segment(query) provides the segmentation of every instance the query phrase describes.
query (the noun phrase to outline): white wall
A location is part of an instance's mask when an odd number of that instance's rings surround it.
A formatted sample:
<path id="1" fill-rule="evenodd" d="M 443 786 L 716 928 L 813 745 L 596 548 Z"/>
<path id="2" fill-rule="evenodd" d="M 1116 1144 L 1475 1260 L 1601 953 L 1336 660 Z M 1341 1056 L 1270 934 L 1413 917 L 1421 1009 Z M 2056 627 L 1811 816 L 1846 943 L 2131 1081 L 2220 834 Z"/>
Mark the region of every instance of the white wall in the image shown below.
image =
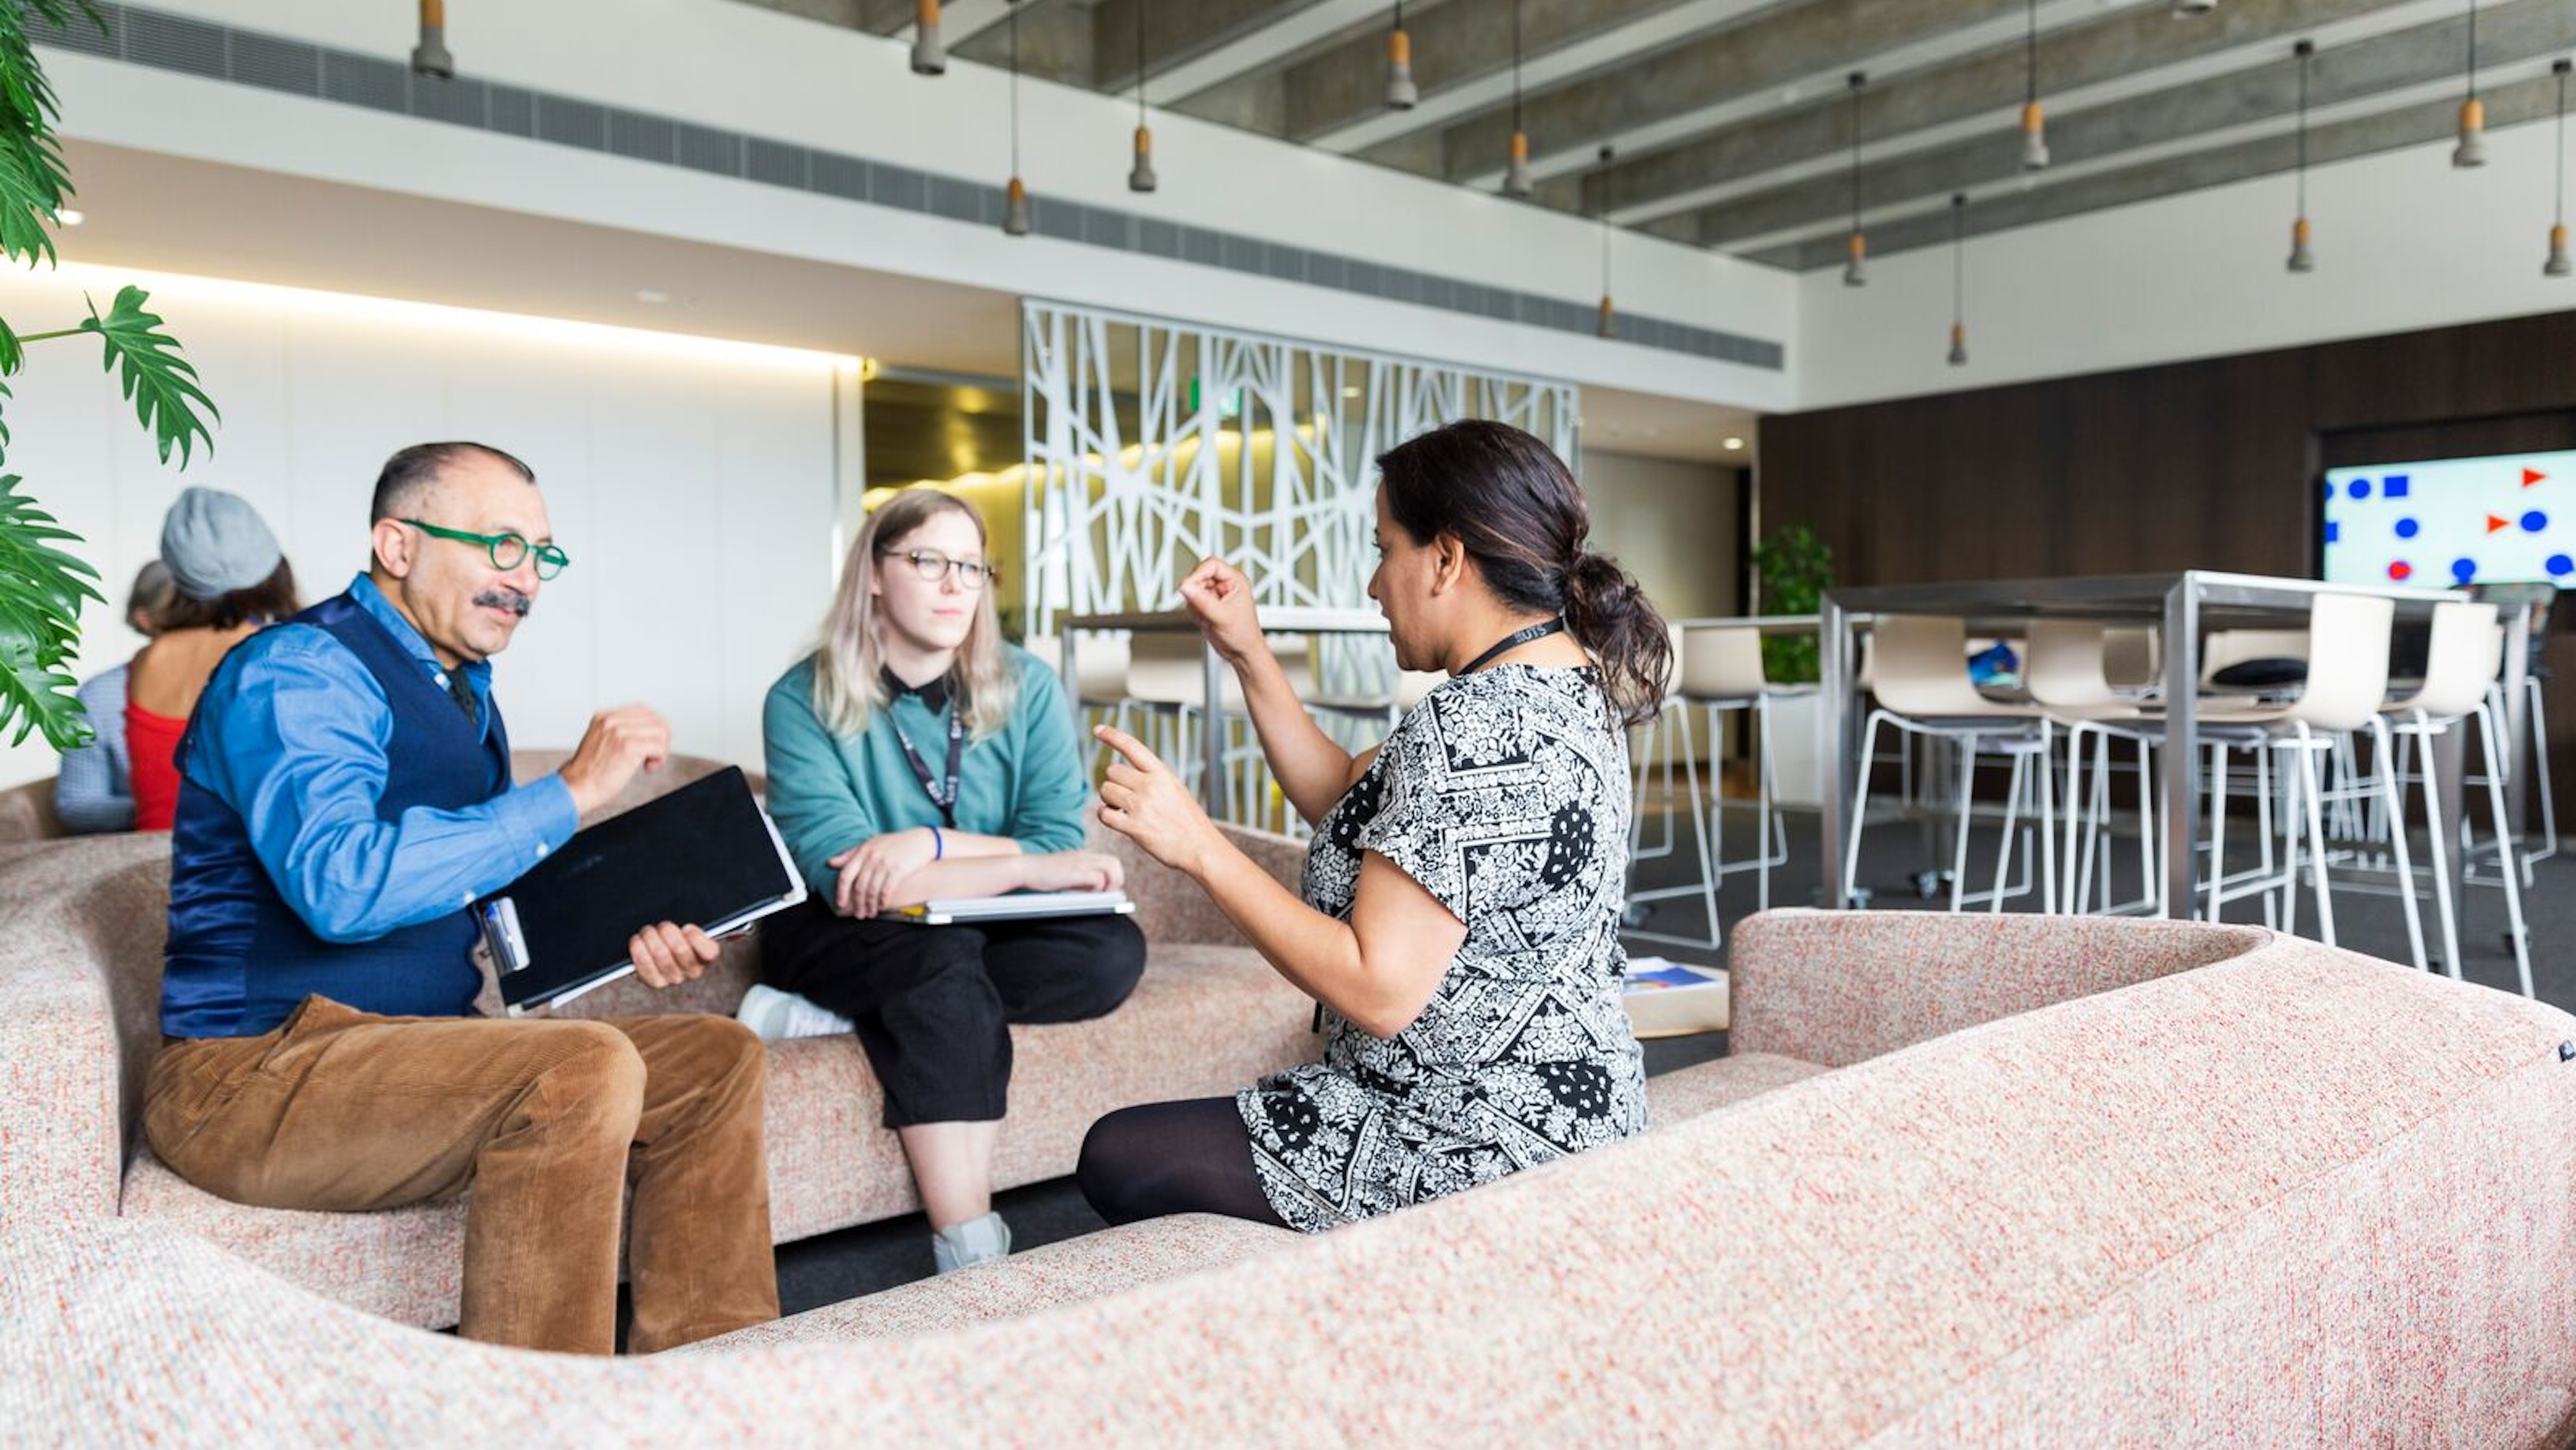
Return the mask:
<path id="1" fill-rule="evenodd" d="M 1946 246 L 1873 261 L 1869 286 L 1846 289 L 1832 268 L 1802 278 L 1798 395 L 1803 409 L 2396 332 L 2576 307 L 2576 280 L 2541 277 L 2551 202 L 2552 134 L 2547 124 L 2526 124 L 2491 133 L 2487 166 L 2463 173 L 2448 166 L 2448 141 L 2319 168 L 2309 179 L 2318 271 L 2294 276 L 2284 270 L 2295 200 L 2290 176 L 2264 178 L 1970 239 L 1966 259 L 1970 366 L 1947 367 L 1952 257 Z"/>
<path id="2" fill-rule="evenodd" d="M 1613 555 L 1640 582 L 1659 611 L 1671 618 L 1735 615 L 1743 549 L 1740 525 L 1741 473 L 1731 468 L 1588 449 L 1583 452 L 1581 481 L 1591 511 L 1593 548 Z"/>
<path id="3" fill-rule="evenodd" d="M 8 469 L 88 545 L 76 552 L 99 567 L 110 603 L 84 613 L 83 678 L 127 656 L 139 642 L 117 619 L 132 572 L 156 553 L 162 512 L 187 483 L 226 488 L 254 502 L 277 533 L 310 603 L 340 590 L 365 563 L 369 492 L 382 459 L 407 443 L 462 436 L 510 449 L 536 468 L 570 569 L 546 586 L 512 650 L 496 661 L 497 690 L 517 744 L 571 746 L 594 707 L 647 702 L 671 717 L 679 750 L 757 765 L 760 696 L 821 619 L 832 570 L 835 358 L 820 355 L 183 278 L 141 278 L 158 309 L 187 318 L 180 340 L 228 422 L 185 474 L 163 466 L 89 344 L 77 338 L 34 346 L 9 407 Z M 78 320 L 82 288 L 104 300 L 125 272 L 70 268 L 51 276 L 0 275 L 0 313 L 25 333 Z M 0 785 L 55 773 L 54 755 L 35 737 L 0 754 Z"/>
<path id="4" fill-rule="evenodd" d="M 1005 238 L 997 230 L 48 49 L 68 135 L 152 151 L 975 285 L 1699 400 L 1768 409 L 1789 405 L 1789 375 L 1039 237 Z M 460 4 L 449 11 L 448 37 L 464 73 L 998 184 L 1008 172 L 1007 98 L 1003 73 L 960 61 L 937 81 L 910 75 L 900 43 L 725 0 L 548 0 L 538 5 Z M 1169 113 L 1155 116 L 1160 192 L 1142 199 L 1124 190 L 1132 106 L 1074 88 L 1021 83 L 1023 173 L 1034 191 L 1589 303 L 1599 296 L 1599 230 L 1582 219 Z M 1616 245 L 1616 293 L 1625 311 L 1784 341 L 1795 361 L 1796 281 L 1785 274 L 1649 237 L 1623 234 Z M 159 0 L 174 11 L 400 60 L 411 45 L 410 7 L 317 0 Z"/>

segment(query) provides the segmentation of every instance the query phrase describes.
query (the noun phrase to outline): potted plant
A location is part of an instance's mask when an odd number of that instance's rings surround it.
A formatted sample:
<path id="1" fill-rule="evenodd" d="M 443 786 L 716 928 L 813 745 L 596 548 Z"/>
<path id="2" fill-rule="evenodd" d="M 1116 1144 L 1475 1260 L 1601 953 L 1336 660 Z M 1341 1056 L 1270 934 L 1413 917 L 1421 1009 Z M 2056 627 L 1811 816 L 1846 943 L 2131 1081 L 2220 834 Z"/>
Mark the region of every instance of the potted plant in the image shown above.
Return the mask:
<path id="1" fill-rule="evenodd" d="M 1834 585 L 1832 551 L 1805 525 L 1787 525 L 1775 531 L 1752 552 L 1758 583 L 1758 612 L 1765 615 L 1809 615 L 1819 611 L 1823 594 Z M 1774 797 L 1779 803 L 1811 806 L 1821 804 L 1818 697 L 1811 692 L 1774 697 L 1768 708 L 1775 778 Z M 1811 684 L 1820 680 L 1817 636 L 1810 633 L 1765 636 L 1763 643 L 1765 674 L 1774 685 Z"/>
<path id="2" fill-rule="evenodd" d="M 37 730 L 58 750 L 83 744 L 92 736 L 65 665 L 76 655 L 82 600 L 105 602 L 95 586 L 96 570 L 64 549 L 81 542 L 24 492 L 18 475 L 0 471 L 0 729 L 15 745 Z M 105 33 L 105 18 L 86 0 L 0 0 L 0 253 L 11 263 L 52 265 L 60 209 L 72 190 L 52 131 L 59 109 L 30 43 L 29 26 L 38 19 L 58 28 L 85 21 Z M 22 335 L 0 319 L 0 378 L 21 372 L 27 345 L 86 335 L 97 339 L 141 425 L 153 434 L 163 463 L 176 451 L 184 469 L 194 444 L 212 445 L 204 419 L 217 413 L 138 287 L 121 288 L 104 314 L 87 298 L 88 317 L 68 327 Z M 0 466 L 4 466 L 8 429 L 0 422 Z M 0 405 L 11 395 L 0 381 Z"/>

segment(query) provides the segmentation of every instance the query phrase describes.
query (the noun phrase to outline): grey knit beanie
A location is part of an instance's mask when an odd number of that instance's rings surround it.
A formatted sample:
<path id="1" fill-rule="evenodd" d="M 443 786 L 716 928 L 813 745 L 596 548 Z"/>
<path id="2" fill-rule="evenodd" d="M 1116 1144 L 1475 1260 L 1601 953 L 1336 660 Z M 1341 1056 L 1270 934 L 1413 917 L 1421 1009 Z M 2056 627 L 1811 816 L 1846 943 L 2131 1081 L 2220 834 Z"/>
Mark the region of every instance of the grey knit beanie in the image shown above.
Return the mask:
<path id="1" fill-rule="evenodd" d="M 252 505 L 235 494 L 203 487 L 188 487 L 166 514 L 159 550 L 181 593 L 197 601 L 213 600 L 264 582 L 276 571 L 283 554 L 273 534 Z"/>

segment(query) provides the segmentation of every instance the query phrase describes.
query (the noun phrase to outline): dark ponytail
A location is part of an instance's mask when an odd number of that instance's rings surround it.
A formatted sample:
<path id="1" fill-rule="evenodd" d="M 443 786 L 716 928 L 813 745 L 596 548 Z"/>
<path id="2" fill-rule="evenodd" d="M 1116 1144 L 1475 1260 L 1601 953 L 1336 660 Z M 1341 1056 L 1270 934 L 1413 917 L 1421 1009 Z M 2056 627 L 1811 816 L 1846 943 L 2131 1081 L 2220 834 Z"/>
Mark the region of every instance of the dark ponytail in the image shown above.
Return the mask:
<path id="1" fill-rule="evenodd" d="M 1601 665 L 1604 689 L 1622 720 L 1629 725 L 1642 724 L 1657 715 L 1665 698 L 1673 662 L 1671 638 L 1665 622 L 1638 584 L 1610 556 L 1585 550 L 1567 572 L 1564 613 L 1571 631 Z"/>
<path id="2" fill-rule="evenodd" d="M 1564 463 L 1542 441 L 1519 429 L 1485 419 L 1455 422 L 1405 442 L 1377 459 L 1388 513 L 1418 543 L 1447 533 L 1460 541 L 1489 589 L 1518 612 L 1563 614 L 1574 637 L 1598 662 L 1612 710 L 1624 724 L 1643 723 L 1660 710 L 1671 668 L 1671 644 L 1664 622 L 1633 580 L 1610 557 L 1585 549 L 1589 509 Z"/>

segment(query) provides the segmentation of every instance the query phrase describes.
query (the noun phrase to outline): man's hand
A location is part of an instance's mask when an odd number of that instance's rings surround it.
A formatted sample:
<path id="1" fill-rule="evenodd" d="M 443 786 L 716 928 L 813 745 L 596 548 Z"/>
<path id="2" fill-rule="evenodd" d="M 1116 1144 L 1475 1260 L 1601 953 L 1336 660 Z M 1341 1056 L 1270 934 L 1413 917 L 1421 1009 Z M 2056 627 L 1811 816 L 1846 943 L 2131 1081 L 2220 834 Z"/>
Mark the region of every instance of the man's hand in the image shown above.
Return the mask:
<path id="1" fill-rule="evenodd" d="M 907 904 L 888 899 L 894 885 L 937 858 L 939 844 L 927 827 L 882 834 L 832 857 L 827 863 L 838 872 L 834 898 L 834 907 L 843 917 L 870 918 L 893 906 Z"/>
<path id="2" fill-rule="evenodd" d="M 1197 620 L 1206 639 L 1227 662 L 1238 665 L 1266 647 L 1248 579 L 1230 563 L 1212 557 L 1203 560 L 1181 584 L 1182 599 Z"/>
<path id="3" fill-rule="evenodd" d="M 657 769 L 670 755 L 670 726 L 655 712 L 643 706 L 627 706 L 595 714 L 574 753 L 558 773 L 571 791 L 577 810 L 585 816 L 615 800 L 641 770 Z"/>
<path id="4" fill-rule="evenodd" d="M 1029 857 L 1025 859 L 1026 883 L 1029 889 L 1041 891 L 1108 891 L 1123 888 L 1123 865 L 1118 858 L 1103 853 L 1076 850 Z"/>
<path id="5" fill-rule="evenodd" d="M 630 939 L 629 950 L 638 977 L 654 989 L 665 989 L 699 978 L 706 967 L 717 959 L 721 947 L 697 925 L 681 926 L 666 922 L 645 927 Z"/>

